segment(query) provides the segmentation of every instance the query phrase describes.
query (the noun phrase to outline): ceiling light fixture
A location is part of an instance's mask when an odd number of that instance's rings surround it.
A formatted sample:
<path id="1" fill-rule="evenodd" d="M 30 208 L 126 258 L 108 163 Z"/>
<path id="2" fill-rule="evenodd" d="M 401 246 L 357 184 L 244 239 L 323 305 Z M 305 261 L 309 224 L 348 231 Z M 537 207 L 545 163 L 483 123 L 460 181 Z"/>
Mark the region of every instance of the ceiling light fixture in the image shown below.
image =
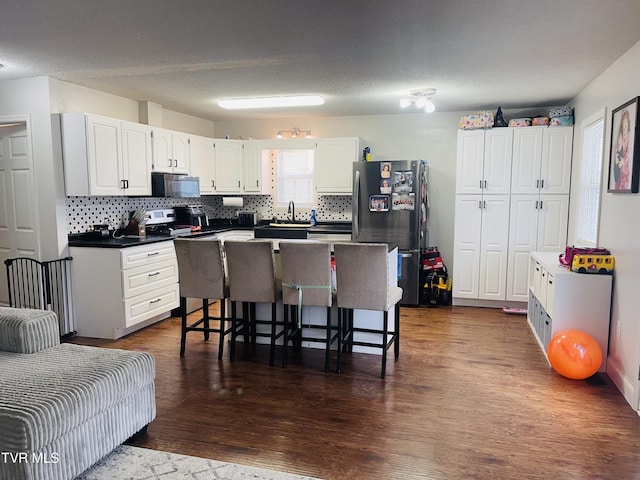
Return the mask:
<path id="1" fill-rule="evenodd" d="M 294 126 L 291 130 L 281 130 L 277 132 L 277 138 L 280 139 L 285 138 L 286 134 L 291 138 L 297 138 L 303 133 L 306 139 L 312 138 L 310 130 L 302 130 Z"/>
<path id="2" fill-rule="evenodd" d="M 412 90 L 409 98 L 404 98 L 400 100 L 400 108 L 406 108 L 413 104 L 420 109 L 424 109 L 428 113 L 432 113 L 436 109 L 432 99 L 436 92 L 436 88 L 426 88 L 422 89 Z"/>
<path id="3" fill-rule="evenodd" d="M 247 98 L 218 99 L 218 105 L 223 108 L 228 109 L 247 109 L 270 108 L 295 107 L 304 106 L 318 106 L 324 104 L 324 98 L 318 95 L 298 95 L 294 96 L 266 97 Z"/>

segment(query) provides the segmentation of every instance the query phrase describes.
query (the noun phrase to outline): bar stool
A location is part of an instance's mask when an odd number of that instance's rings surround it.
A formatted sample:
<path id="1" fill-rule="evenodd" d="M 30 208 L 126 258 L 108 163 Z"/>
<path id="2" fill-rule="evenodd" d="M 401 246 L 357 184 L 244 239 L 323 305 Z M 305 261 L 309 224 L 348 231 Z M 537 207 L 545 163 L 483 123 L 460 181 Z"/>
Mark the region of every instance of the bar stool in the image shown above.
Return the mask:
<path id="1" fill-rule="evenodd" d="M 224 345 L 224 338 L 232 329 L 225 329 L 225 300 L 229 295 L 229 289 L 226 281 L 220 240 L 213 239 L 191 239 L 175 238 L 174 243 L 178 266 L 180 297 L 180 305 L 182 312 L 182 323 L 180 357 L 184 356 L 186 344 L 186 336 L 188 332 L 195 331 L 204 332 L 204 339 L 208 341 L 210 333 L 219 333 L 218 359 L 222 360 Z M 202 299 L 203 317 L 191 324 L 187 324 L 186 298 L 197 298 Z M 214 318 L 209 315 L 209 299 L 218 299 L 220 303 L 220 315 Z M 220 322 L 218 328 L 213 328 L 209 325 L 211 320 Z"/>
<path id="2" fill-rule="evenodd" d="M 232 331 L 230 360 L 235 361 L 236 341 L 237 335 L 242 332 L 246 341 L 256 344 L 256 337 L 265 337 L 270 339 L 270 348 L 269 365 L 275 365 L 275 349 L 277 339 L 284 335 L 284 321 L 277 321 L 277 303 L 282 297 L 282 289 L 281 280 L 276 278 L 274 253 L 272 242 L 267 240 L 251 241 L 239 241 L 227 240 L 224 245 L 228 269 L 231 305 L 232 309 Z M 256 319 L 256 303 L 271 303 L 271 320 Z M 243 310 L 243 319 L 237 319 L 237 302 L 241 302 Z M 262 332 L 257 329 L 261 325 L 269 325 L 269 333 Z"/>
<path id="3" fill-rule="evenodd" d="M 290 340 L 300 343 L 304 341 L 325 342 L 325 372 L 329 371 L 331 345 L 339 339 L 338 326 L 333 327 L 331 320 L 331 309 L 333 302 L 331 278 L 331 252 L 329 243 L 315 242 L 288 242 L 280 241 L 279 248 L 282 272 L 283 297 L 285 329 L 283 359 L 283 368 L 287 366 L 288 344 Z M 313 336 L 303 336 L 302 313 L 302 306 L 317 306 L 326 308 L 326 323 L 317 325 L 311 324 L 305 326 L 310 329 L 322 329 L 326 332 L 324 340 Z M 297 314 L 296 321 L 289 322 L 290 315 L 293 311 Z M 340 347 L 337 354 L 340 356 Z"/>
<path id="4" fill-rule="evenodd" d="M 344 343 L 348 351 L 355 345 L 382 349 L 382 361 L 381 378 L 384 379 L 386 375 L 387 350 L 393 343 L 395 360 L 399 358 L 399 338 L 400 333 L 399 316 L 399 302 L 402 297 L 402 288 L 389 284 L 388 271 L 388 244 L 358 243 L 334 243 L 336 265 L 338 314 L 341 322 L 344 326 L 340 343 Z M 355 327 L 353 323 L 353 309 L 383 311 L 382 328 L 377 328 L 373 325 Z M 394 306 L 394 331 L 389 333 L 388 322 L 388 311 Z M 361 339 L 355 339 L 354 334 L 363 334 Z M 379 342 L 373 341 L 377 337 L 381 337 Z M 372 337 L 371 341 L 364 340 Z"/>

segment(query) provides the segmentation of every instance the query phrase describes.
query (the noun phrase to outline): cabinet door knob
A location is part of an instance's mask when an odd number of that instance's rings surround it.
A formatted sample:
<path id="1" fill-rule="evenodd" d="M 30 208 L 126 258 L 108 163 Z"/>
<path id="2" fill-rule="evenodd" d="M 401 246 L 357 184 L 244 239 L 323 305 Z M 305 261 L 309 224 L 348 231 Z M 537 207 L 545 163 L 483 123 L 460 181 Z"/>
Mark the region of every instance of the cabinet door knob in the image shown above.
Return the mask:
<path id="1" fill-rule="evenodd" d="M 488 181 L 484 180 L 484 187 L 486 190 L 487 186 L 487 182 Z"/>
<path id="2" fill-rule="evenodd" d="M 177 167 L 178 167 L 178 161 L 176 158 L 174 161 L 174 166 Z"/>
<path id="3" fill-rule="evenodd" d="M 544 188 L 544 179 L 541 179 L 540 182 L 540 188 Z"/>
<path id="4" fill-rule="evenodd" d="M 172 159 L 170 159 L 168 160 L 169 164 L 169 165 L 167 166 L 172 167 Z"/>
<path id="5" fill-rule="evenodd" d="M 214 188 L 215 188 L 215 181 L 213 180 L 211 180 L 211 187 Z"/>

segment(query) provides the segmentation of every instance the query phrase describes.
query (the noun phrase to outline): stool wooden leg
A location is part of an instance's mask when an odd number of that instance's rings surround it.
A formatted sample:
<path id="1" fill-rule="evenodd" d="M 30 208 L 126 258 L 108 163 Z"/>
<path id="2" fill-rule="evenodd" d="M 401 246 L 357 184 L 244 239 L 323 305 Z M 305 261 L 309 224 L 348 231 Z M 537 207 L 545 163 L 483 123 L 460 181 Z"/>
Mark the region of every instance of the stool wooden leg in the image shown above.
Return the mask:
<path id="1" fill-rule="evenodd" d="M 387 348 L 388 321 L 388 311 L 384 311 L 383 316 L 383 331 L 382 350 L 383 348 L 382 355 L 382 363 L 381 378 L 384 379 L 386 375 Z"/>
<path id="2" fill-rule="evenodd" d="M 180 357 L 184 357 L 186 345 L 187 322 L 186 303 L 186 297 L 180 297 L 180 306 L 182 314 L 181 340 Z"/>
<path id="3" fill-rule="evenodd" d="M 398 360 L 400 351 L 400 309 L 399 304 L 396 304 L 395 309 L 395 333 L 394 352 L 395 360 Z"/>
<path id="4" fill-rule="evenodd" d="M 225 309 L 226 307 L 224 299 L 220 299 L 220 305 L 219 309 L 220 311 L 219 336 L 218 359 L 222 361 L 223 355 L 225 334 Z"/>
<path id="5" fill-rule="evenodd" d="M 288 359 L 288 351 L 289 333 L 290 335 L 289 326 L 289 307 L 286 305 L 284 305 L 283 315 L 284 323 L 283 345 L 282 362 L 282 368 L 286 368 Z"/>
<path id="6" fill-rule="evenodd" d="M 230 360 L 232 363 L 235 359 L 236 345 L 237 329 L 238 325 L 237 312 L 237 305 L 235 301 L 232 301 L 231 304 L 231 337 L 230 356 Z"/>
<path id="7" fill-rule="evenodd" d="M 204 338 L 207 342 L 209 339 L 210 333 L 209 329 L 210 327 L 209 320 L 210 322 L 209 311 L 209 304 L 208 299 L 202 299 L 203 320 L 204 334 Z"/>
<path id="8" fill-rule="evenodd" d="M 331 311 L 330 307 L 327 307 L 326 328 L 326 335 L 325 358 L 325 372 L 329 372 L 330 362 L 330 353 L 332 333 L 331 318 Z"/>
<path id="9" fill-rule="evenodd" d="M 341 373 L 342 347 L 344 333 L 343 324 L 343 309 L 338 308 L 338 329 L 337 352 L 336 373 Z"/>
<path id="10" fill-rule="evenodd" d="M 277 328 L 276 321 L 276 303 L 272 303 L 271 314 L 271 337 L 270 348 L 269 365 L 272 366 L 275 364 L 275 359 L 276 337 L 276 326 Z"/>

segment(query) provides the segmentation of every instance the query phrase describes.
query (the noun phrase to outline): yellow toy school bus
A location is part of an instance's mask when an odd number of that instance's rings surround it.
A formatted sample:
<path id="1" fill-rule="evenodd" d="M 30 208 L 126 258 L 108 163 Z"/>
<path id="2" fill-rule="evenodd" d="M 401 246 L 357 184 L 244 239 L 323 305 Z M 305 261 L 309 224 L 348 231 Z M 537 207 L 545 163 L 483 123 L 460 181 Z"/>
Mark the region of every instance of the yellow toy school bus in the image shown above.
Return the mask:
<path id="1" fill-rule="evenodd" d="M 614 256 L 610 255 L 595 254 L 576 254 L 573 258 L 571 269 L 573 271 L 581 273 L 610 273 L 614 271 L 615 263 Z"/>

